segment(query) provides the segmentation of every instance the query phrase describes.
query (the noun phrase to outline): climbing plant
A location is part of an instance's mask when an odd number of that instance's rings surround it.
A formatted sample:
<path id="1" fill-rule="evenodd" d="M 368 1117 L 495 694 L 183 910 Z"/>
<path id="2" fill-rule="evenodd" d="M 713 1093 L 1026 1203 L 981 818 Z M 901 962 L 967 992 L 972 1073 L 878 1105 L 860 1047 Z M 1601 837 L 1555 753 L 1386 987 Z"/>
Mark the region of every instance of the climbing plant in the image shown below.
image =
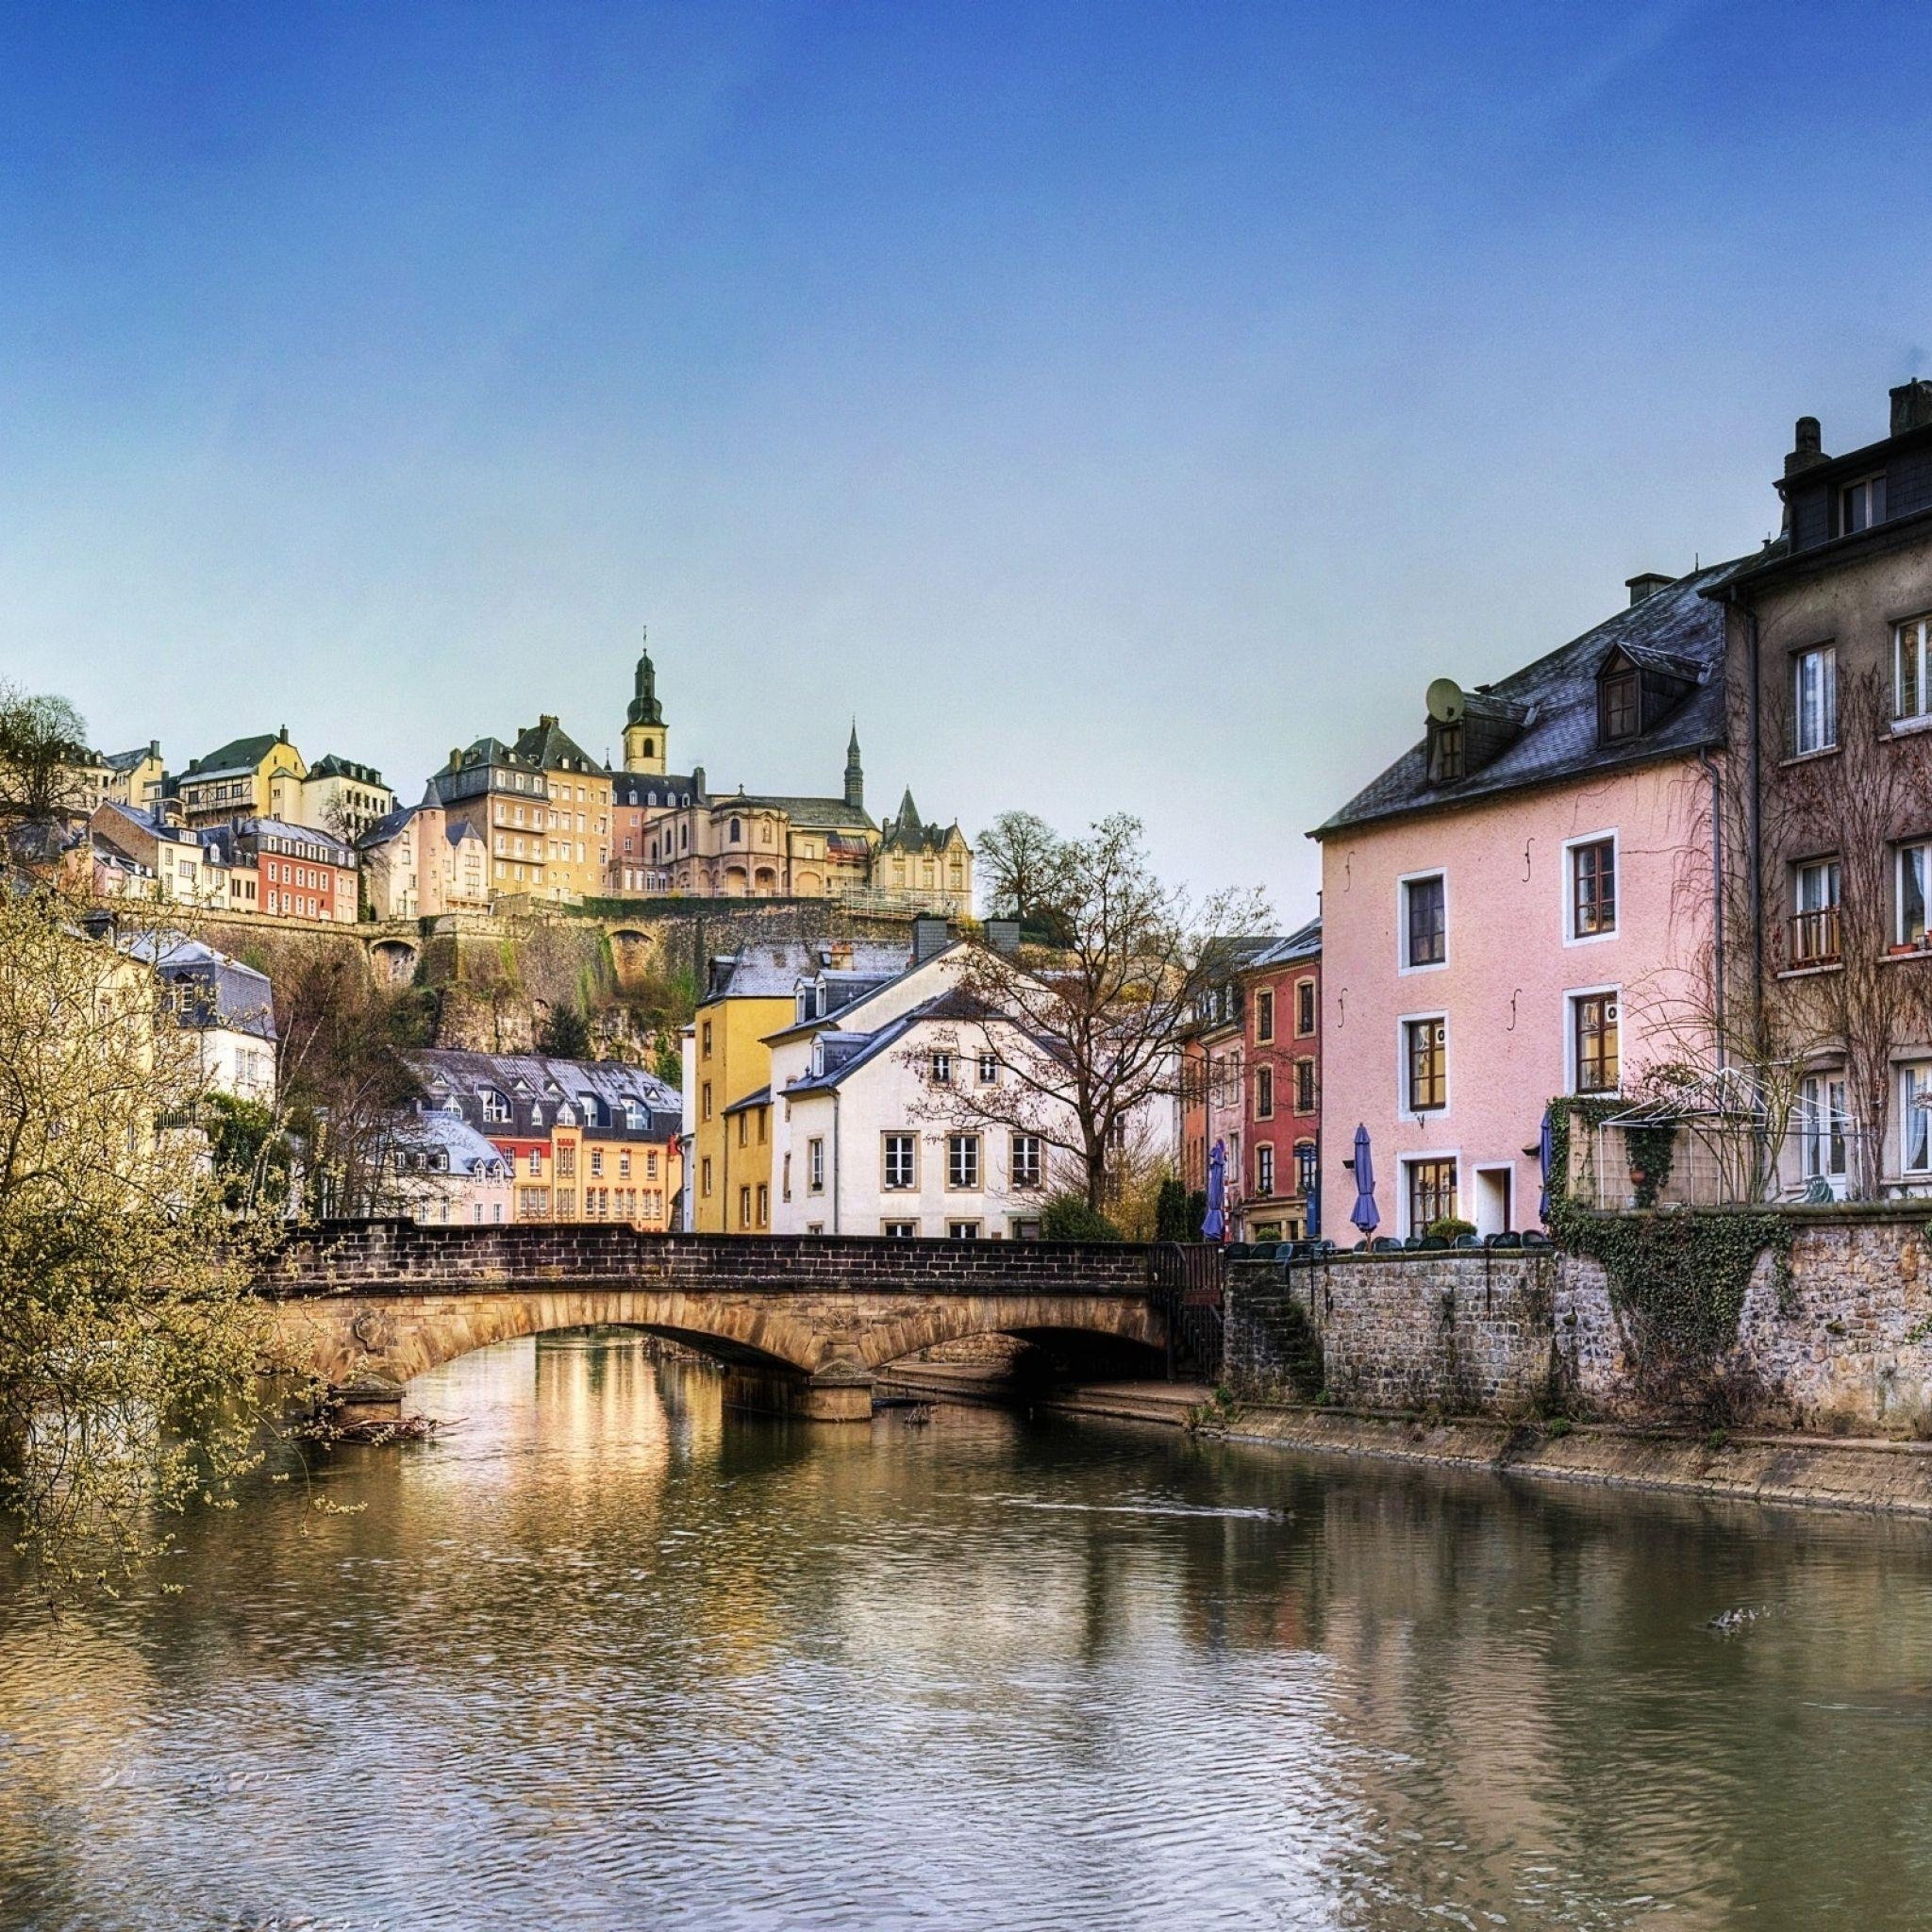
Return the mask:
<path id="1" fill-rule="evenodd" d="M 1603 1212 L 1574 1200 L 1568 1191 L 1568 1141 L 1574 1121 L 1590 1124 L 1591 1107 L 1559 1101 L 1553 1104 L 1554 1144 L 1548 1224 L 1558 1247 L 1598 1262 L 1605 1270 L 1612 1303 L 1625 1329 L 1639 1370 L 1656 1387 L 1675 1377 L 1689 1393 L 1697 1378 L 1707 1377 L 1734 1343 L 1746 1292 L 1760 1254 L 1774 1256 L 1779 1308 L 1789 1311 L 1793 1224 L 1774 1208 L 1722 1208 Z"/>

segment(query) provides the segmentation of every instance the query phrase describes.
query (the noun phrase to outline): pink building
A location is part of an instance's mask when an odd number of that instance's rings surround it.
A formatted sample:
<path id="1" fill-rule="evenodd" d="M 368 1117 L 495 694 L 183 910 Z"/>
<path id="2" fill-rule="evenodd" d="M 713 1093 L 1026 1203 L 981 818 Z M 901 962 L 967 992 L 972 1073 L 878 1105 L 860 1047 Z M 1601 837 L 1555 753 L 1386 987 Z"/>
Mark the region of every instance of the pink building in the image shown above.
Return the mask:
<path id="1" fill-rule="evenodd" d="M 1724 735 L 1724 615 L 1711 596 L 1735 565 L 1679 578 L 1635 577 L 1627 609 L 1512 676 L 1466 693 L 1445 678 L 1429 687 L 1425 738 L 1318 830 L 1324 868 L 1322 1229 L 1346 1240 L 1357 1189 L 1347 1160 L 1357 1123 L 1370 1131 L 1380 1234 L 1406 1237 L 1450 1214 L 1488 1233 L 1538 1224 L 1541 1180 L 1537 1148 L 1543 1108 L 1556 1094 L 1618 1095 L 1651 1063 L 1707 1054 L 1713 860 L 1711 810 Z"/>

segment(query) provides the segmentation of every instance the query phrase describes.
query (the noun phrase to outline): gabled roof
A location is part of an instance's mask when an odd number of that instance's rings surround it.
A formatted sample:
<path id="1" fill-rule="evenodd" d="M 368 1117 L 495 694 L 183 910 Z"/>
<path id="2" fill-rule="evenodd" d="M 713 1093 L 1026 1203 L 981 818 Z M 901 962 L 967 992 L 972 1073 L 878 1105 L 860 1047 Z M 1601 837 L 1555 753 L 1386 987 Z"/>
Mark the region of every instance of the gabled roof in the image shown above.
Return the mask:
<path id="1" fill-rule="evenodd" d="M 650 1109 L 653 1132 L 661 1124 L 660 1116 L 675 1120 L 682 1112 L 678 1091 L 643 1068 L 618 1061 L 570 1060 L 547 1056 L 497 1054 L 456 1049 L 419 1049 L 406 1052 L 403 1059 L 429 1091 L 458 1091 L 476 1099 L 486 1086 L 508 1094 L 522 1092 L 553 1104 L 566 1100 L 575 1106 L 585 1091 L 592 1094 L 615 1110 L 633 1101 Z"/>
<path id="2" fill-rule="evenodd" d="M 782 1091 L 787 1098 L 833 1090 L 852 1074 L 903 1041 L 914 1028 L 924 1024 L 964 1021 L 977 1023 L 1000 1017 L 981 1000 L 960 988 L 948 988 L 868 1034 L 835 1028 L 821 1035 L 818 1042 L 824 1049 L 824 1072 L 791 1082 Z"/>
<path id="3" fill-rule="evenodd" d="M 308 778 L 338 776 L 372 786 L 386 789 L 379 771 L 330 753 L 308 767 Z"/>
<path id="4" fill-rule="evenodd" d="M 1269 945 L 1247 960 L 1241 970 L 1245 972 L 1261 972 L 1318 958 L 1322 948 L 1322 919 L 1317 917 L 1296 932 Z"/>
<path id="5" fill-rule="evenodd" d="M 770 1104 L 772 1096 L 772 1088 L 768 1084 L 740 1098 L 723 1109 L 723 1117 L 727 1118 L 738 1113 L 746 1112 Z"/>
<path id="6" fill-rule="evenodd" d="M 194 1028 L 224 1027 L 273 1042 L 277 1037 L 272 987 L 268 975 L 179 931 L 160 930 L 131 934 L 122 944 L 126 954 L 153 965 L 158 978 L 175 987 L 192 990 L 195 998 L 177 998 L 174 1003 L 178 1025 Z"/>
<path id="7" fill-rule="evenodd" d="M 523 761 L 535 764 L 545 771 L 566 769 L 599 775 L 606 775 L 602 762 L 591 758 L 562 728 L 555 717 L 546 714 L 541 717 L 538 724 L 520 732 L 512 749 Z"/>
<path id="8" fill-rule="evenodd" d="M 841 955 L 849 952 L 849 961 L 838 970 L 894 976 L 907 967 L 910 949 L 903 942 L 835 941 L 822 939 L 756 941 L 712 962 L 711 984 L 699 1004 L 735 997 L 792 997 L 801 978 L 815 977 L 822 967 L 821 954 L 836 946 Z"/>
<path id="9" fill-rule="evenodd" d="M 741 794 L 737 801 L 713 797 L 714 806 L 741 802 L 747 807 L 774 808 L 785 812 L 794 825 L 808 829 L 830 829 L 876 830 L 875 823 L 862 808 L 854 808 L 843 797 L 770 794 Z"/>
<path id="10" fill-rule="evenodd" d="M 1313 835 L 1319 838 L 1359 824 L 1421 810 L 1443 809 L 1515 789 L 1695 751 L 1723 741 L 1724 726 L 1724 613 L 1708 596 L 1757 557 L 1694 571 L 1495 684 L 1488 694 L 1524 708 L 1527 718 L 1519 735 L 1489 763 L 1460 781 L 1439 786 L 1430 781 L 1425 744 L 1412 747 L 1324 823 Z M 1596 676 L 1612 647 L 1623 648 L 1634 660 L 1697 682 L 1683 703 L 1641 737 L 1607 744 L 1599 743 Z"/>
<path id="11" fill-rule="evenodd" d="M 288 741 L 276 734 L 258 734 L 231 741 L 192 763 L 181 775 L 182 780 L 197 782 L 215 777 L 253 774 L 275 746 Z"/>

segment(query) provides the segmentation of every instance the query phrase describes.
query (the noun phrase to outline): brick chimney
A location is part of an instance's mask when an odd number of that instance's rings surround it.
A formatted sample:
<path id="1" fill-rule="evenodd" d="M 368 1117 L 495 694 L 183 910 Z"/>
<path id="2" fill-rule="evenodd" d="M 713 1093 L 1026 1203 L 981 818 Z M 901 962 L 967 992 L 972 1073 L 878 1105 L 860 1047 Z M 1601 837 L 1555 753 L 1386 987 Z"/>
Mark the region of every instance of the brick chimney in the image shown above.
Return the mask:
<path id="1" fill-rule="evenodd" d="M 1822 432 L 1819 418 L 1805 416 L 1796 420 L 1793 449 L 1785 459 L 1784 474 L 1787 478 L 1827 460 L 1822 449 Z"/>
<path id="2" fill-rule="evenodd" d="M 1890 390 L 1890 435 L 1895 436 L 1932 425 L 1932 379 L 1921 377 Z"/>

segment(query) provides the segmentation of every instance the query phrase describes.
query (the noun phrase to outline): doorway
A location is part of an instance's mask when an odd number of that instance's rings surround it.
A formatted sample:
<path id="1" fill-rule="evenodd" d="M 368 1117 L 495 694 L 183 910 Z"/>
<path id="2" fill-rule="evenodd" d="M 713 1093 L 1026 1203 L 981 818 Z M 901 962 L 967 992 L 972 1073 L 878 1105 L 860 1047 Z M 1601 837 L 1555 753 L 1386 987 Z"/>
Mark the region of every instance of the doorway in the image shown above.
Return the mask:
<path id="1" fill-rule="evenodd" d="M 1513 1168 L 1506 1165 L 1498 1167 L 1478 1167 L 1475 1171 L 1474 1220 L 1477 1233 L 1485 1236 L 1513 1229 Z"/>

